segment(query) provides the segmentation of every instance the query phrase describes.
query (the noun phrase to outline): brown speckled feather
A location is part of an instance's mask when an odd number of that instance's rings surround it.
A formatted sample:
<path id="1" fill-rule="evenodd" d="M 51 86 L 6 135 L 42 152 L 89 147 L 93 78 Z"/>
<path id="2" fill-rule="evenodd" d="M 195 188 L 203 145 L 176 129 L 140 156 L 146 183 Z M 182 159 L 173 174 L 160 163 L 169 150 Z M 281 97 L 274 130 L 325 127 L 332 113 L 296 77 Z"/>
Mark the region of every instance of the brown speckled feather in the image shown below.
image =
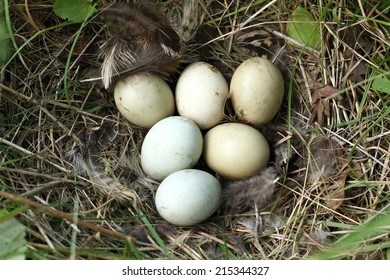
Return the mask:
<path id="1" fill-rule="evenodd" d="M 107 23 L 109 30 L 108 38 L 102 45 L 100 49 L 103 60 L 101 72 L 103 83 L 106 88 L 120 76 L 142 72 L 156 73 L 164 76 L 174 71 L 180 63 L 180 50 L 181 46 L 179 36 L 172 27 L 167 17 L 154 5 L 148 2 L 134 4 L 114 4 L 102 11 L 100 18 Z"/>

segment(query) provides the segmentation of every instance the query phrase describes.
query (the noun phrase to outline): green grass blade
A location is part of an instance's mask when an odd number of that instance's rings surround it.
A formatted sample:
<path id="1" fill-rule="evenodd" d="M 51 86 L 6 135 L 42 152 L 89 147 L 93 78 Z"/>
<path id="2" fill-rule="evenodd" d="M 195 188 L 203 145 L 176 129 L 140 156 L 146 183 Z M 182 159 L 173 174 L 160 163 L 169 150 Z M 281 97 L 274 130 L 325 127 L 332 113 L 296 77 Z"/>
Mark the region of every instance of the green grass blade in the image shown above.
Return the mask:
<path id="1" fill-rule="evenodd" d="M 322 260 L 337 259 L 356 254 L 358 252 L 367 251 L 367 243 L 369 239 L 376 235 L 386 233 L 390 233 L 390 212 L 388 211 L 382 214 L 378 214 L 373 220 L 363 226 L 355 227 L 352 232 L 339 240 L 332 246 L 320 252 L 312 258 Z M 383 248 L 383 244 L 379 243 L 374 245 L 370 245 L 372 251 Z M 390 244 L 386 241 L 385 247 L 389 248 Z"/>
<path id="2" fill-rule="evenodd" d="M 142 209 L 137 208 L 136 211 L 143 223 L 147 228 L 151 234 L 151 235 L 153 238 L 161 248 L 161 249 L 168 258 L 169 259 L 173 259 L 173 256 L 171 252 L 168 248 L 155 229 L 151 224 L 145 215 L 141 210 Z"/>

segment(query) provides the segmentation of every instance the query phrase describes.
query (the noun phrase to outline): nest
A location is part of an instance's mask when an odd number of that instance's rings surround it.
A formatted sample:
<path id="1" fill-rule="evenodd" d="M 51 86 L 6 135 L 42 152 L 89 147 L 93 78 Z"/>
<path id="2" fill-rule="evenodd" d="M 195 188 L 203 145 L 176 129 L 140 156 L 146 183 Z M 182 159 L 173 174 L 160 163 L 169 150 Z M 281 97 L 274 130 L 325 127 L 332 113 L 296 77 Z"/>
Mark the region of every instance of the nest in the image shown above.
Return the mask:
<path id="1" fill-rule="evenodd" d="M 251 56 L 266 56 L 280 68 L 286 80 L 286 95 L 280 112 L 270 124 L 256 128 L 263 133 L 272 148 L 270 165 L 259 174 L 246 180 L 232 181 L 221 178 L 224 193 L 222 206 L 208 221 L 192 227 L 175 227 L 163 221 L 156 211 L 153 198 L 159 183 L 144 175 L 139 163 L 139 152 L 146 130 L 132 125 L 118 113 L 111 92 L 98 83 L 80 81 L 97 74 L 102 62 L 99 52 L 107 27 L 94 17 L 82 28 L 77 24 L 66 25 L 52 13 L 52 3 L 35 1 L 15 3 L 8 7 L 13 20 L 15 56 L 2 67 L 0 89 L 0 173 L 1 191 L 21 197 L 31 209 L 22 211 L 17 218 L 28 227 L 28 243 L 33 252 L 29 258 L 94 258 L 109 259 L 128 258 L 223 259 L 305 259 L 347 233 L 351 226 L 364 224 L 375 212 L 385 211 L 389 200 L 389 137 L 388 102 L 383 94 L 369 87 L 372 67 L 388 71 L 389 65 L 379 63 L 388 53 L 388 31 L 372 22 L 349 24 L 352 19 L 347 13 L 340 15 L 339 23 L 330 23 L 332 14 L 327 14 L 321 27 L 324 38 L 321 52 L 304 51 L 290 44 L 284 33 L 289 11 L 304 1 L 293 1 L 290 7 L 279 7 L 276 1 L 266 5 L 259 1 L 199 1 L 199 14 L 192 27 L 181 34 L 187 40 L 182 63 L 167 79 L 173 88 L 183 66 L 194 60 L 205 60 L 217 67 L 228 81 L 239 64 Z M 174 22 L 183 21 L 181 1 L 169 0 L 160 4 Z M 384 250 L 366 251 L 357 249 L 351 256 L 346 251 L 342 257 L 349 258 L 384 259 Z M 60 212 L 75 215 L 84 222 L 77 229 L 77 239 L 72 239 L 76 227 Z M 19 204 L 6 199 L 0 199 L 0 205 L 11 212 Z M 377 235 L 370 243 L 381 242 L 389 237 Z M 76 256 L 71 254 L 72 241 L 78 247 Z M 227 118 L 234 121 L 234 116 L 228 109 Z M 48 205 L 58 212 L 45 212 Z"/>

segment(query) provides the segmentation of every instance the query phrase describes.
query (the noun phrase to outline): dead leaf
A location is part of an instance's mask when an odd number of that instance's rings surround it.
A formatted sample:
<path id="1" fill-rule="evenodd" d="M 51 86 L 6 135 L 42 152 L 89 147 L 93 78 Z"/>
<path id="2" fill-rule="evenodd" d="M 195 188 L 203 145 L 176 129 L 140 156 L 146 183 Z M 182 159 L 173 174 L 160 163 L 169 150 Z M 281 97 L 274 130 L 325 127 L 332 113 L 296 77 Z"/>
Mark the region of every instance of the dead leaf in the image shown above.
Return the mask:
<path id="1" fill-rule="evenodd" d="M 336 181 L 334 185 L 329 188 L 334 188 L 334 189 L 328 196 L 325 201 L 325 205 L 331 209 L 334 210 L 341 206 L 345 198 L 345 186 L 347 175 L 348 174 L 344 174 L 338 179 L 340 180 Z"/>
<path id="2" fill-rule="evenodd" d="M 326 85 L 319 88 L 315 89 L 312 93 L 311 116 L 309 121 L 312 125 L 316 119 L 319 126 L 323 126 L 324 120 L 324 115 L 328 118 L 331 117 L 329 100 L 332 99 L 339 101 L 343 98 L 339 95 L 334 96 L 336 97 L 331 98 L 332 95 L 336 93 L 339 90 L 329 85 Z"/>
<path id="3" fill-rule="evenodd" d="M 334 154 L 337 159 L 338 170 L 340 170 L 339 176 L 340 176 L 333 186 L 330 186 L 331 192 L 325 201 L 325 203 L 330 209 L 335 210 L 342 205 L 345 199 L 345 186 L 347 177 L 350 171 L 348 168 L 347 160 L 345 154 L 345 150 L 340 146 L 336 146 L 332 149 L 334 149 Z"/>
<path id="4" fill-rule="evenodd" d="M 345 186 L 347 177 L 350 171 L 348 168 L 347 160 L 345 154 L 345 150 L 339 145 L 335 145 L 333 148 L 333 153 L 337 160 L 337 168 L 339 177 L 332 186 L 328 187 L 331 191 L 328 197 L 326 198 L 325 203 L 330 209 L 335 210 L 342 205 L 345 199 Z"/>

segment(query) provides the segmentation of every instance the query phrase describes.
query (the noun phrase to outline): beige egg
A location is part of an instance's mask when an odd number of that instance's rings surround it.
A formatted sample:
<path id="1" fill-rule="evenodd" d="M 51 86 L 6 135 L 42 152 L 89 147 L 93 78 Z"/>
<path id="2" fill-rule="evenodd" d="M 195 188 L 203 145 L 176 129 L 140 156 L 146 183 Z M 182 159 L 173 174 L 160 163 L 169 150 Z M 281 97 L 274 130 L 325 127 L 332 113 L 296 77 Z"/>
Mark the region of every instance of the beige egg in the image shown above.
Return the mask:
<path id="1" fill-rule="evenodd" d="M 146 128 L 151 128 L 154 124 L 163 119 L 174 114 L 175 108 L 175 103 L 173 94 L 170 88 L 166 82 L 158 76 L 151 74 L 137 74 L 118 81 L 115 86 L 114 95 L 116 105 L 121 114 L 130 122 L 138 126 Z"/>
<path id="2" fill-rule="evenodd" d="M 284 94 L 284 83 L 282 75 L 280 71 L 270 60 L 259 57 L 254 57 L 245 61 L 237 68 L 232 77 L 230 85 L 230 96 L 234 110 L 239 119 L 243 120 L 250 123 L 259 125 L 268 123 L 275 117 L 281 106 Z"/>
<path id="3" fill-rule="evenodd" d="M 270 148 L 264 136 L 257 130 L 251 126 L 239 123 L 227 123 L 216 126 L 208 131 L 204 138 L 203 158 L 208 166 L 220 175 L 226 177 L 234 179 L 242 179 L 250 177 L 256 174 L 268 165 L 270 154 Z"/>
<path id="4" fill-rule="evenodd" d="M 208 63 L 198 61 L 187 66 L 179 78 L 175 91 L 176 105 L 179 115 L 184 116 L 192 120 L 202 129 L 208 129 L 220 123 L 224 116 L 224 106 L 227 99 L 229 91 L 227 82 L 218 69 Z"/>

